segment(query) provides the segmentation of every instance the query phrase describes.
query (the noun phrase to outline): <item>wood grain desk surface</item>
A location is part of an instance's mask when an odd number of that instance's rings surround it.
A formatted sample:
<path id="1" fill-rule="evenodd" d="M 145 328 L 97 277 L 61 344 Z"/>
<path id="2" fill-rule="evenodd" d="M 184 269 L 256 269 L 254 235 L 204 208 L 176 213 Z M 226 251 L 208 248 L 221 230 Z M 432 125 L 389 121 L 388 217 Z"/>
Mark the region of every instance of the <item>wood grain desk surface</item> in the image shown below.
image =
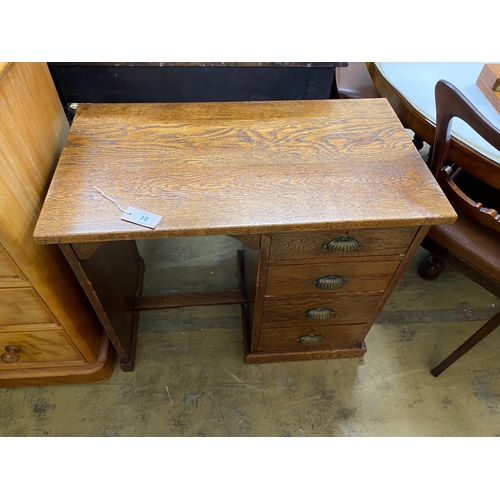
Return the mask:
<path id="1" fill-rule="evenodd" d="M 453 222 L 456 216 L 386 99 L 326 100 L 222 103 L 80 104 L 43 207 L 34 235 L 38 243 L 72 243 L 216 234 L 232 235 L 340 228 L 404 226 L 414 226 Z M 92 187 L 97 186 L 125 208 L 129 205 L 164 216 L 155 230 L 149 229 L 120 220 L 122 212 Z"/>

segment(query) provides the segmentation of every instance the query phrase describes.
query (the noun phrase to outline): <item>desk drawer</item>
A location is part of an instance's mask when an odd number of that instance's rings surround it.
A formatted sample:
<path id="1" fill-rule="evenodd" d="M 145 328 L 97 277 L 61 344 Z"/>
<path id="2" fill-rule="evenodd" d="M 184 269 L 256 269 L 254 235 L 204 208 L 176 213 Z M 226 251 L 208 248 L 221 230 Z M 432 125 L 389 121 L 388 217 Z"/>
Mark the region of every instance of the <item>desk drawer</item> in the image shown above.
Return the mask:
<path id="1" fill-rule="evenodd" d="M 34 289 L 30 288 L 4 288 L 0 289 L 0 332 L 7 331 L 19 331 L 29 329 L 44 329 L 58 326 L 54 319 Z"/>
<path id="2" fill-rule="evenodd" d="M 262 328 L 273 327 L 282 327 L 301 326 L 306 327 L 361 323 L 365 323 L 369 321 L 381 298 L 382 294 L 360 294 L 356 295 L 336 294 L 329 295 L 297 296 L 286 300 L 265 300 L 263 308 Z"/>
<path id="3" fill-rule="evenodd" d="M 297 351 L 306 351 L 320 348 L 351 347 L 358 345 L 363 341 L 363 335 L 366 325 L 364 324 L 333 326 L 300 327 L 284 328 L 262 328 L 260 334 L 258 350 L 276 350 L 283 349 Z"/>
<path id="4" fill-rule="evenodd" d="M 21 333 L 17 332 L 0 334 L 0 370 L 26 368 L 33 368 L 46 365 L 51 363 L 56 364 L 67 362 L 72 364 L 85 361 L 62 329 L 50 331 L 35 331 L 27 333 Z"/>
<path id="5" fill-rule="evenodd" d="M 365 229 L 345 231 L 332 231 L 285 233 L 278 233 L 273 235 L 271 246 L 270 260 L 295 260 L 312 259 L 324 262 L 342 260 L 346 258 L 385 255 L 404 255 L 413 239 L 417 228 L 408 227 L 409 228 L 378 229 Z"/>
<path id="6" fill-rule="evenodd" d="M 384 291 L 397 268 L 400 260 L 390 260 L 388 261 L 343 262 L 324 264 L 281 266 L 271 265 L 268 270 L 267 282 L 265 297 L 276 297 L 299 294 L 324 294 L 358 292 L 380 292 Z"/>

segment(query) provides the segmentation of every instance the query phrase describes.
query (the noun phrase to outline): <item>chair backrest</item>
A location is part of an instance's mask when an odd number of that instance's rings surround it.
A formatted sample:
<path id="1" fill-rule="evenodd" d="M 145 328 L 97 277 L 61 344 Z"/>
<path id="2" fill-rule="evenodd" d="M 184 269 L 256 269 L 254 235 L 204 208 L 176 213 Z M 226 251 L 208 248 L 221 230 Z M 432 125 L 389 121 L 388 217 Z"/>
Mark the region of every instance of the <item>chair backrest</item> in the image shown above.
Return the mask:
<path id="1" fill-rule="evenodd" d="M 451 124 L 454 117 L 460 118 L 495 148 L 500 149 L 500 130 L 487 121 L 474 105 L 455 86 L 441 79 L 435 86 L 436 108 L 436 128 L 433 152 L 430 169 L 450 201 L 456 209 L 465 213 L 487 226 L 500 231 L 500 217 L 498 206 L 495 208 L 482 206 L 481 200 L 473 200 L 459 188 L 453 179 L 454 168 L 446 164 L 448 154 L 451 132 Z M 500 167 L 481 163 L 472 167 L 461 167 L 485 184 L 499 191 L 499 206 L 500 204 Z"/>
<path id="2" fill-rule="evenodd" d="M 336 98 L 349 99 L 376 98 L 381 97 L 376 87 L 364 62 L 349 62 L 347 66 L 335 68 L 335 84 L 332 90 L 332 97 Z"/>

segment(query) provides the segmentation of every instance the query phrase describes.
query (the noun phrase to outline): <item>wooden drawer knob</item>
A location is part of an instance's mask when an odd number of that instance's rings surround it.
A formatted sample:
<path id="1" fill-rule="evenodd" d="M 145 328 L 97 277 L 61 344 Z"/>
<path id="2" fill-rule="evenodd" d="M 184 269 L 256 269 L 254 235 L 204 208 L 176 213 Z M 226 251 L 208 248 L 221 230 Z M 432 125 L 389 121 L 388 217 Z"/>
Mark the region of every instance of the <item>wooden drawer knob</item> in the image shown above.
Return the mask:
<path id="1" fill-rule="evenodd" d="M 308 319 L 317 320 L 324 320 L 329 318 L 336 313 L 335 312 L 334 310 L 329 308 L 320 307 L 320 308 L 309 309 L 303 313 Z"/>
<path id="2" fill-rule="evenodd" d="M 362 245 L 360 241 L 355 238 L 351 236 L 346 235 L 344 236 L 338 237 L 330 241 L 323 243 L 322 248 L 324 248 L 328 251 L 334 253 L 348 253 L 357 251 Z"/>
<path id="3" fill-rule="evenodd" d="M 327 275 L 329 276 L 324 276 L 316 279 L 311 283 L 320 289 L 325 289 L 329 290 L 342 288 L 348 281 L 347 277 L 342 275 Z"/>
<path id="4" fill-rule="evenodd" d="M 296 341 L 304 345 L 312 345 L 321 343 L 324 339 L 325 338 L 321 335 L 317 334 L 310 333 L 312 334 L 304 335 L 297 337 Z"/>
<path id="5" fill-rule="evenodd" d="M 21 352 L 21 348 L 17 346 L 11 345 L 9 345 L 4 348 L 6 352 L 1 355 L 0 358 L 3 362 L 8 363 L 14 363 L 19 361 L 20 357 L 19 353 Z"/>

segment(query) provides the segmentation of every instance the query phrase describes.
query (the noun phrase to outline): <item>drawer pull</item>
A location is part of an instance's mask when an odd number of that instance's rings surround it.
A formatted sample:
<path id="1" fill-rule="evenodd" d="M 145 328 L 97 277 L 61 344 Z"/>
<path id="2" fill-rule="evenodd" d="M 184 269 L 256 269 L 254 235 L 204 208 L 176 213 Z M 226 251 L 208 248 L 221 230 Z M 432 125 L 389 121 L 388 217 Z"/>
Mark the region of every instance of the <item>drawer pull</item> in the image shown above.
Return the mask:
<path id="1" fill-rule="evenodd" d="M 319 308 L 309 309 L 303 313 L 308 319 L 317 320 L 324 320 L 330 318 L 335 312 L 333 309 L 321 307 Z"/>
<path id="2" fill-rule="evenodd" d="M 324 339 L 323 335 L 315 334 L 311 333 L 311 334 L 299 336 L 296 340 L 301 344 L 306 345 L 310 345 L 317 344 L 321 343 Z"/>
<path id="3" fill-rule="evenodd" d="M 324 289 L 328 290 L 339 289 L 343 287 L 348 281 L 347 277 L 342 275 L 327 275 L 329 276 L 324 276 L 316 279 L 311 283 L 320 289 Z"/>
<path id="4" fill-rule="evenodd" d="M 362 245 L 360 241 L 355 238 L 351 236 L 346 235 L 344 236 L 338 237 L 330 241 L 323 243 L 322 248 L 324 248 L 328 251 L 334 253 L 348 253 L 357 251 Z"/>
<path id="5" fill-rule="evenodd" d="M 20 359 L 19 353 L 21 352 L 21 348 L 17 346 L 11 345 L 9 345 L 4 348 L 6 352 L 1 355 L 0 358 L 3 362 L 8 363 L 14 363 L 19 361 Z"/>

